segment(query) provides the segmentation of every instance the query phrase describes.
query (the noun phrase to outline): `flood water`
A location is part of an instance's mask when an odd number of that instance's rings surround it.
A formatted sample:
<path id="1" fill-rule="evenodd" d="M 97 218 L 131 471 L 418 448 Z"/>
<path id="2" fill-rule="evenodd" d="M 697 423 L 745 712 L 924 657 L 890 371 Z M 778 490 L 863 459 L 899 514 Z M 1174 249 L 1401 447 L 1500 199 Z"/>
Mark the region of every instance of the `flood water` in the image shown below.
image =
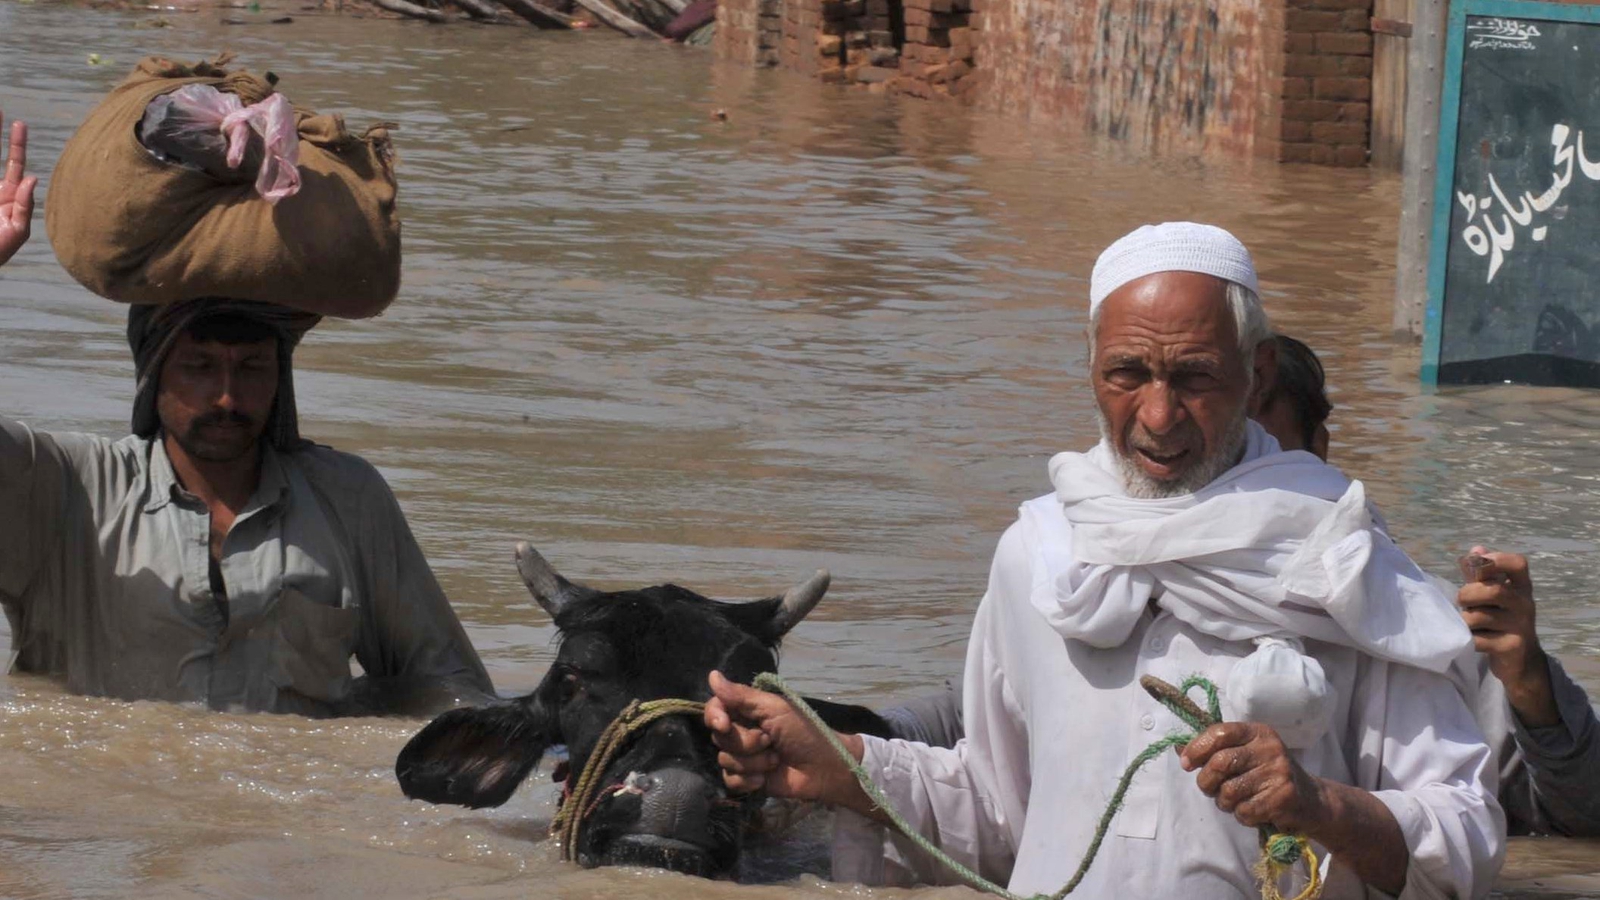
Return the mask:
<path id="1" fill-rule="evenodd" d="M 1399 179 L 1382 173 L 1150 158 L 1129 147 L 941 105 L 840 91 L 788 75 L 715 65 L 705 52 L 589 34 L 324 17 L 288 4 L 250 12 L 127 12 L 0 0 L 0 107 L 32 124 L 31 168 L 44 174 L 90 105 L 146 52 L 196 59 L 229 48 L 303 105 L 345 113 L 352 125 L 396 121 L 406 253 L 402 298 L 379 320 L 324 323 L 296 356 L 302 432 L 380 466 L 502 692 L 531 689 L 552 657 L 552 629 L 516 579 L 510 547 L 528 538 L 568 575 L 611 588 L 672 580 L 724 598 L 768 596 L 823 566 L 835 575 L 830 597 L 785 643 L 784 670 L 805 691 L 873 704 L 955 678 L 993 545 L 1020 501 L 1047 491 L 1047 457 L 1094 441 L 1082 335 L 1088 271 L 1100 247 L 1140 222 L 1193 217 L 1229 226 L 1254 249 L 1274 323 L 1321 351 L 1333 385 L 1333 460 L 1364 481 L 1408 551 L 1441 575 L 1475 541 L 1532 554 L 1544 638 L 1591 689 L 1600 688 L 1600 613 L 1590 602 L 1600 525 L 1599 393 L 1502 387 L 1422 395 L 1416 384 L 1417 353 L 1388 339 Z M 419 722 L 221 715 L 176 706 L 76 698 L 37 678 L 0 676 L 0 896 L 779 897 L 857 893 L 812 879 L 756 889 L 656 874 L 563 866 L 542 834 L 554 807 L 549 779 L 536 777 L 502 810 L 472 812 L 405 802 L 391 778 L 394 754 Z M 33 243 L 0 273 L 0 413 L 47 428 L 125 435 L 133 385 L 119 308 L 78 288 L 53 261 L 39 216 Z"/>

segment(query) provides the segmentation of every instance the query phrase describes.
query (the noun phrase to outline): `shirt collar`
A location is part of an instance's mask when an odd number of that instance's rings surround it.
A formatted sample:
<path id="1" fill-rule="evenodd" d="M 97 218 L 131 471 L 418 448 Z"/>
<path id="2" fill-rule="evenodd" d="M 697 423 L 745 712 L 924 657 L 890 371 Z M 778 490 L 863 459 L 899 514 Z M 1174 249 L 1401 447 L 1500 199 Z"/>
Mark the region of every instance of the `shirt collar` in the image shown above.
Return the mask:
<path id="1" fill-rule="evenodd" d="M 262 447 L 262 464 L 257 488 L 239 518 L 280 507 L 289 495 L 289 483 L 282 458 L 269 441 L 264 441 Z M 151 513 L 159 511 L 177 499 L 180 492 L 187 493 L 178 482 L 170 459 L 165 449 L 162 433 L 158 432 L 150 441 L 148 475 L 150 490 L 144 512 Z"/>

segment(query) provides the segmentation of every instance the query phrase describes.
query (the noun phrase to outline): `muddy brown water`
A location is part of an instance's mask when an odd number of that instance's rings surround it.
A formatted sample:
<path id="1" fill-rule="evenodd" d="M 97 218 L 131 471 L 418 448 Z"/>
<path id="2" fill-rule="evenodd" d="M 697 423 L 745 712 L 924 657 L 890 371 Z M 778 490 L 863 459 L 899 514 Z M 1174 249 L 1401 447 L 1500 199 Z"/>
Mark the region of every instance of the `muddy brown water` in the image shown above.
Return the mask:
<path id="1" fill-rule="evenodd" d="M 722 597 L 765 596 L 825 565 L 836 587 L 785 646 L 784 671 L 808 691 L 873 704 L 954 678 L 994 542 L 1021 500 L 1045 492 L 1047 456 L 1095 437 L 1082 365 L 1085 279 L 1098 248 L 1136 223 L 1184 217 L 1230 226 L 1255 249 L 1274 321 L 1323 352 L 1334 392 L 1333 457 L 1369 485 L 1407 549 L 1439 573 L 1476 540 L 1533 554 L 1545 639 L 1592 689 L 1600 686 L 1600 615 L 1590 601 L 1600 524 L 1597 393 L 1503 388 L 1421 394 L 1415 353 L 1388 340 L 1398 180 L 1380 173 L 1158 159 L 1119 145 L 946 106 L 834 91 L 792 76 L 713 65 L 706 53 L 587 34 L 322 17 L 292 6 L 205 12 L 104 10 L 0 0 L 0 106 L 34 126 L 33 167 L 43 175 L 89 105 L 145 52 L 193 58 L 230 48 L 300 101 L 362 122 L 397 121 L 407 253 L 403 298 L 380 320 L 322 325 L 296 357 L 303 431 L 380 465 L 501 690 L 530 689 L 552 657 L 550 623 L 523 592 L 509 559 L 514 540 L 529 538 L 569 575 L 613 587 L 671 579 Z M 502 810 L 471 812 L 404 802 L 391 779 L 393 755 L 418 722 L 220 715 L 178 706 L 76 698 L 37 678 L 0 677 L 0 896 L 784 897 L 857 893 L 807 877 L 757 889 L 633 871 L 584 872 L 561 864 L 542 834 L 553 808 L 548 779 L 537 777 Z M 132 384 L 120 309 L 77 288 L 51 257 L 40 220 L 37 238 L 0 275 L 0 412 L 51 429 L 125 434 Z M 814 852 L 776 848 L 752 875 L 770 879 L 817 862 Z M 1598 851 L 1562 850 L 1578 874 Z"/>

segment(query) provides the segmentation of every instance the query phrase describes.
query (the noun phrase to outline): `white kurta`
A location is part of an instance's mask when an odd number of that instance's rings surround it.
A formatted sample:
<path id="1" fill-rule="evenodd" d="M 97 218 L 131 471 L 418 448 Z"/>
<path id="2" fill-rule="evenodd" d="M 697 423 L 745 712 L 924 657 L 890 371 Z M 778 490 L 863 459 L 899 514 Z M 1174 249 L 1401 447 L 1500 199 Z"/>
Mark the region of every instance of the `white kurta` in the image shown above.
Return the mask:
<path id="1" fill-rule="evenodd" d="M 1059 635 L 1030 601 L 1037 536 L 1025 520 L 1008 529 L 998 545 L 988 588 L 974 620 L 964 682 L 966 738 L 954 750 L 867 737 L 865 766 L 908 820 L 953 856 L 1020 894 L 1053 893 L 1075 872 L 1123 768 L 1148 744 L 1185 726 L 1138 686 L 1139 675 L 1151 674 L 1175 684 L 1190 674 L 1203 674 L 1221 687 L 1224 719 L 1235 718 L 1227 703 L 1227 679 L 1235 662 L 1256 649 L 1250 641 L 1226 641 L 1200 633 L 1166 612 L 1146 613 L 1123 645 L 1103 650 Z M 1503 855 L 1504 821 L 1495 799 L 1495 768 L 1471 712 L 1447 677 L 1369 656 L 1353 648 L 1307 640 L 1306 652 L 1321 664 L 1336 698 L 1332 729 L 1313 745 L 1294 754 L 1308 773 L 1369 789 L 1394 813 L 1411 853 L 1404 897 L 1481 897 L 1488 892 Z M 1249 872 L 1259 856 L 1257 833 L 1222 813 L 1169 752 L 1146 765 L 1135 780 L 1090 871 L 1074 896 L 1201 899 L 1260 896 Z M 952 879 L 907 842 L 842 812 L 835 845 L 835 878 L 870 883 L 948 882 Z M 1368 890 L 1335 858 L 1328 864 L 1326 898 L 1365 897 Z"/>

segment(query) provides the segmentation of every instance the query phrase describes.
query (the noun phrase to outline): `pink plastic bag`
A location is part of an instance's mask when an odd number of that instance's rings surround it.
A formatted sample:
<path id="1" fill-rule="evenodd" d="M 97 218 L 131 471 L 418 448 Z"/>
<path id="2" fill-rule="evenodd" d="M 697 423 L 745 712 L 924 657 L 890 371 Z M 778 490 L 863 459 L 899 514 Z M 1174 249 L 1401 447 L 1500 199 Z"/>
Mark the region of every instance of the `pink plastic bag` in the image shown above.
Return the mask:
<path id="1" fill-rule="evenodd" d="M 152 101 L 145 116 L 141 138 L 152 150 L 210 172 L 218 144 L 225 144 L 225 166 L 234 171 L 245 163 L 252 144 L 259 140 L 260 162 L 255 181 L 256 191 L 272 205 L 298 192 L 301 182 L 298 166 L 299 138 L 294 110 L 283 94 L 272 94 L 259 103 L 244 107 L 236 95 L 219 91 L 208 85 L 189 85 Z"/>

